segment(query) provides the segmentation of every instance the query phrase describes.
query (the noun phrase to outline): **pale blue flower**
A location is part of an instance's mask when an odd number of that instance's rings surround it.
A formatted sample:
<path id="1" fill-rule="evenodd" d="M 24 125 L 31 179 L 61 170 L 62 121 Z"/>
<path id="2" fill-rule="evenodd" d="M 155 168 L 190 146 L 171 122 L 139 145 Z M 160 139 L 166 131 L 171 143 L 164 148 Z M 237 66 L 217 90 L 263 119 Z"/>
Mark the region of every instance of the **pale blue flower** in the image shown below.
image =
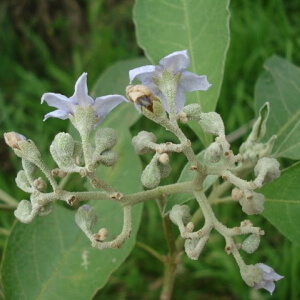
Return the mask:
<path id="1" fill-rule="evenodd" d="M 58 109 L 45 115 L 44 121 L 50 117 L 58 118 L 63 120 L 68 118 L 70 113 L 73 116 L 77 106 L 83 107 L 92 106 L 96 116 L 99 117 L 99 122 L 101 122 L 109 112 L 122 102 L 124 101 L 129 102 L 126 98 L 120 95 L 110 95 L 106 96 L 98 97 L 94 100 L 88 95 L 87 82 L 87 73 L 83 73 L 76 82 L 75 87 L 75 91 L 73 95 L 69 98 L 63 95 L 56 93 L 46 93 L 42 95 L 41 103 L 46 102 L 50 106 Z"/>
<path id="2" fill-rule="evenodd" d="M 154 81 L 153 78 L 162 78 L 164 70 L 166 71 L 174 76 L 180 75 L 180 78 L 177 87 L 175 102 L 176 113 L 178 112 L 184 107 L 185 101 L 185 92 L 188 92 L 200 90 L 206 91 L 211 85 L 207 80 L 207 76 L 200 76 L 186 70 L 190 64 L 190 60 L 186 50 L 175 52 L 161 59 L 158 66 L 148 65 L 134 69 L 129 72 L 130 83 L 136 78 L 140 80 L 142 84 L 146 86 L 156 95 L 161 99 L 166 110 L 169 112 L 169 105 L 166 97 L 161 90 Z"/>
<path id="3" fill-rule="evenodd" d="M 255 284 L 253 288 L 258 289 L 263 288 L 270 292 L 271 296 L 275 288 L 274 280 L 275 281 L 277 281 L 283 278 L 284 277 L 278 274 L 270 267 L 262 263 L 258 263 L 254 266 L 257 266 L 262 272 L 262 278 L 261 282 Z"/>

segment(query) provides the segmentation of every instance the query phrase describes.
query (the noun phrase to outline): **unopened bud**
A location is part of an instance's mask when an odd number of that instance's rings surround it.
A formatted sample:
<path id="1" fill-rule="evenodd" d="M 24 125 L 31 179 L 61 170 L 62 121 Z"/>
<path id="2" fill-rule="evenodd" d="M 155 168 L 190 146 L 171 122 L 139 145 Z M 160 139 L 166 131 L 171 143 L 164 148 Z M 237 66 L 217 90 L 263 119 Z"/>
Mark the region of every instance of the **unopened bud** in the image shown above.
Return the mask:
<path id="1" fill-rule="evenodd" d="M 221 157 L 222 151 L 220 143 L 214 142 L 212 143 L 211 143 L 205 151 L 204 153 L 204 157 L 205 161 L 212 163 L 215 163 L 219 161 Z"/>
<path id="2" fill-rule="evenodd" d="M 96 148 L 95 151 L 100 154 L 104 151 L 107 150 L 109 150 L 113 148 L 117 142 L 117 135 L 115 130 L 111 128 L 101 128 L 99 129 L 98 129 L 95 135 L 95 144 Z"/>
<path id="3" fill-rule="evenodd" d="M 130 85 L 126 87 L 126 95 L 129 100 L 134 103 L 137 108 L 141 111 L 142 106 L 143 107 L 147 109 L 152 112 L 153 112 L 153 106 L 154 96 L 153 94 L 147 86 L 141 85 Z"/>
<path id="4" fill-rule="evenodd" d="M 153 188 L 157 186 L 160 182 L 161 176 L 157 161 L 155 157 L 151 160 L 151 161 L 146 167 L 142 173 L 141 177 L 141 181 L 143 185 L 147 188 Z"/>
<path id="5" fill-rule="evenodd" d="M 28 139 L 24 136 L 18 133 L 14 132 L 7 132 L 9 133 L 4 133 L 4 139 L 6 144 L 13 149 L 19 149 L 20 151 L 20 148 L 18 144 L 18 142 L 23 140 L 27 140 Z"/>
<path id="6" fill-rule="evenodd" d="M 224 136 L 225 134 L 225 130 L 223 121 L 221 117 L 218 113 L 214 112 L 211 112 L 207 113 L 201 113 L 199 123 L 202 128 L 204 132 L 212 134 L 218 136 Z"/>
<path id="7" fill-rule="evenodd" d="M 181 223 L 185 224 L 189 222 L 190 222 L 191 217 L 190 213 L 190 209 L 189 206 L 185 205 L 174 205 L 171 210 L 169 216 L 171 221 L 176 225 L 182 224 Z"/>
<path id="8" fill-rule="evenodd" d="M 246 238 L 242 244 L 242 249 L 246 252 L 250 254 L 254 252 L 259 247 L 260 241 L 260 235 L 256 234 L 252 234 Z"/>
<path id="9" fill-rule="evenodd" d="M 141 131 L 137 136 L 133 137 L 132 142 L 134 148 L 137 154 L 139 154 L 139 155 L 148 153 L 154 151 L 153 147 L 153 143 L 157 142 L 156 141 L 156 138 L 154 134 L 146 131 Z"/>
<path id="10" fill-rule="evenodd" d="M 165 165 L 169 163 L 169 155 L 166 153 L 161 153 L 163 154 L 159 155 L 158 160 L 160 163 Z"/>

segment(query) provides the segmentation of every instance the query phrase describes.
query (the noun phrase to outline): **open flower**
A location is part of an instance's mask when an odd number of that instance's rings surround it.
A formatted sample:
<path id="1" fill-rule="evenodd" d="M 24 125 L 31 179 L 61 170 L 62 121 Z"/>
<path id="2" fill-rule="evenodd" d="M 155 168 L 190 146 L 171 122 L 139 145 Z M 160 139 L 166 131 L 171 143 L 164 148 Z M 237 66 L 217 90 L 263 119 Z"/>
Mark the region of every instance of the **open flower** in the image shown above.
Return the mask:
<path id="1" fill-rule="evenodd" d="M 284 277 L 278 274 L 270 267 L 262 263 L 259 263 L 254 266 L 257 266 L 262 272 L 262 279 L 259 283 L 255 283 L 254 288 L 257 289 L 263 288 L 270 292 L 271 295 L 275 289 L 275 286 L 274 281 L 277 281 L 283 278 Z"/>
<path id="2" fill-rule="evenodd" d="M 68 118 L 70 113 L 73 116 L 75 111 L 78 106 L 85 107 L 92 106 L 96 117 L 99 118 L 100 123 L 110 111 L 122 102 L 124 101 L 129 102 L 126 98 L 120 95 L 111 95 L 99 97 L 94 100 L 88 95 L 87 82 L 87 73 L 83 73 L 76 82 L 75 87 L 75 91 L 73 95 L 69 98 L 63 95 L 56 93 L 46 93 L 42 95 L 41 103 L 46 102 L 50 106 L 57 108 L 58 109 L 45 115 L 44 121 L 50 117 L 58 118 L 63 120 Z"/>
<path id="3" fill-rule="evenodd" d="M 186 50 L 175 52 L 161 59 L 158 66 L 148 65 L 134 69 L 129 72 L 130 83 L 136 78 L 140 80 L 143 85 L 148 86 L 153 93 L 159 97 L 162 101 L 166 111 L 170 112 L 167 92 L 161 87 L 167 85 L 165 81 L 172 80 L 176 82 L 175 109 L 177 113 L 184 107 L 185 101 L 185 92 L 188 92 L 200 90 L 206 90 L 210 87 L 210 83 L 207 80 L 206 76 L 199 76 L 186 70 L 190 64 L 190 60 Z M 163 82 L 162 86 L 159 82 Z"/>

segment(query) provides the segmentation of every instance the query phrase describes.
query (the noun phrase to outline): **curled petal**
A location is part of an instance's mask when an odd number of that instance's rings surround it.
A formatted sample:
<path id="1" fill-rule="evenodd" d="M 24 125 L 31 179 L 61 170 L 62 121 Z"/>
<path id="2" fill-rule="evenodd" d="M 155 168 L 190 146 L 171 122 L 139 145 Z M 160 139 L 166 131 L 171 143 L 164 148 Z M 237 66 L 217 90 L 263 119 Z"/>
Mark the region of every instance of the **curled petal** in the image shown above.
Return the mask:
<path id="1" fill-rule="evenodd" d="M 63 110 L 57 109 L 59 110 L 56 110 L 47 114 L 44 116 L 44 120 L 42 121 L 44 121 L 51 117 L 58 118 L 64 120 L 68 118 L 69 114 L 69 113 Z"/>
<path id="2" fill-rule="evenodd" d="M 174 52 L 160 60 L 160 65 L 161 65 L 166 69 L 172 73 L 175 74 L 184 70 L 189 66 L 190 62 L 189 55 L 188 57 L 187 50 L 182 50 L 184 51 L 178 51 Z"/>
<path id="3" fill-rule="evenodd" d="M 128 102 L 128 100 L 124 97 L 120 95 L 106 95 L 108 96 L 104 96 L 96 98 L 94 103 L 93 108 L 97 116 L 98 115 L 102 121 L 108 113 L 118 105 L 123 102 Z"/>
<path id="4" fill-rule="evenodd" d="M 92 105 L 94 101 L 93 100 L 88 94 L 87 83 L 87 73 L 83 73 L 76 82 L 75 87 L 75 91 L 72 97 L 70 98 L 72 102 L 74 102 L 79 105 L 84 107 L 90 105 Z"/>
<path id="5" fill-rule="evenodd" d="M 206 90 L 212 85 L 207 81 L 207 77 L 205 75 L 201 76 L 200 76 L 188 71 L 183 71 L 182 74 L 180 81 L 180 84 L 183 86 L 184 90 L 190 92 L 200 90 Z"/>
<path id="6" fill-rule="evenodd" d="M 151 65 L 145 65 L 147 66 L 139 67 L 129 71 L 130 84 L 136 77 L 142 82 L 147 81 L 151 79 L 151 77 L 153 77 L 155 70 L 155 66 Z"/>
<path id="7" fill-rule="evenodd" d="M 70 99 L 63 95 L 55 93 L 46 93 L 42 95 L 41 103 L 43 103 L 45 101 L 48 105 L 65 111 L 68 112 L 69 112 L 73 111 L 74 107 L 74 105 L 70 100 Z"/>

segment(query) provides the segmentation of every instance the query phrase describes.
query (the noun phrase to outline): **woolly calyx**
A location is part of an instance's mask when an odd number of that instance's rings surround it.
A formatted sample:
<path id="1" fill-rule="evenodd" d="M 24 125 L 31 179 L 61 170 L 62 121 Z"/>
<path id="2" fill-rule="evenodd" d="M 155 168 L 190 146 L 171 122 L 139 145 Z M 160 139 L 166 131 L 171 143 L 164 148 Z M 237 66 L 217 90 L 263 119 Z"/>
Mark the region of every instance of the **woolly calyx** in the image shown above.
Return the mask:
<path id="1" fill-rule="evenodd" d="M 73 156 L 74 150 L 74 141 L 72 136 L 68 133 L 61 132 L 56 135 L 53 142 L 53 146 L 54 146 L 56 151 L 59 155 L 61 157 L 66 157 L 70 158 Z"/>
<path id="2" fill-rule="evenodd" d="M 98 161 L 102 164 L 106 166 L 112 166 L 117 162 L 118 158 L 118 156 L 115 151 L 111 150 L 109 150 L 102 152 L 102 153 L 99 157 L 98 155 L 97 161 Z"/>
<path id="3" fill-rule="evenodd" d="M 95 140 L 95 152 L 101 154 L 103 151 L 112 149 L 115 145 L 117 142 L 117 135 L 115 130 L 111 128 L 101 128 L 97 130 L 94 138 Z"/>
<path id="4" fill-rule="evenodd" d="M 160 169 L 159 169 L 156 157 L 155 155 L 149 164 L 148 164 L 142 173 L 141 177 L 141 181 L 144 187 L 145 186 L 147 188 L 153 188 L 159 185 L 161 178 Z"/>
<path id="5" fill-rule="evenodd" d="M 262 273 L 261 269 L 256 266 L 252 265 L 246 265 L 240 269 L 240 271 L 242 278 L 248 286 L 253 287 L 262 281 Z"/>
<path id="6" fill-rule="evenodd" d="M 248 197 L 244 195 L 239 201 L 240 205 L 242 206 L 242 210 L 247 214 L 249 215 L 260 214 L 264 209 L 264 204 L 265 198 L 263 194 L 257 193 L 254 192 L 251 196 L 248 196 Z"/>
<path id="7" fill-rule="evenodd" d="M 152 152 L 155 150 L 155 146 L 154 144 L 156 141 L 157 140 L 154 134 L 150 132 L 144 131 L 140 131 L 137 136 L 133 137 L 132 142 L 132 144 L 137 154 L 142 155 L 140 154 L 145 154 L 151 152 Z"/>
<path id="8" fill-rule="evenodd" d="M 192 120 L 199 121 L 202 113 L 202 110 L 200 105 L 195 103 L 193 103 L 184 107 L 181 112 L 185 113 L 186 117 L 188 120 Z"/>
<path id="9" fill-rule="evenodd" d="M 88 205 L 84 205 L 80 207 L 79 207 L 77 211 L 75 216 L 75 220 L 77 224 L 84 233 L 89 237 L 93 236 L 92 235 L 91 230 L 93 228 L 97 221 L 97 216 L 93 208 Z"/>
<path id="10" fill-rule="evenodd" d="M 176 225 L 181 225 L 181 223 L 186 224 L 191 220 L 190 210 L 189 206 L 185 205 L 174 205 L 169 215 L 170 218 L 172 222 Z"/>
<path id="11" fill-rule="evenodd" d="M 32 188 L 29 182 L 25 172 L 24 170 L 20 170 L 17 174 L 15 181 L 18 187 L 22 190 L 28 193 L 30 193 L 32 192 Z"/>
<path id="12" fill-rule="evenodd" d="M 260 176 L 261 173 L 263 176 L 261 184 L 272 181 L 280 176 L 280 171 L 279 169 L 280 165 L 278 161 L 274 158 L 271 158 L 266 157 L 259 159 L 254 169 L 255 176 Z"/>
<path id="13" fill-rule="evenodd" d="M 208 113 L 201 113 L 200 117 L 199 124 L 202 128 L 204 132 L 214 135 L 219 136 L 224 136 L 225 134 L 225 130 L 223 121 L 221 117 L 218 113 L 214 112 L 210 112 Z"/>
<path id="14" fill-rule="evenodd" d="M 37 213 L 37 211 L 33 211 L 31 202 L 27 200 L 22 200 L 18 205 L 17 209 L 14 212 L 15 217 L 21 222 L 24 223 L 28 223 L 32 222 Z"/>
<path id="15" fill-rule="evenodd" d="M 251 234 L 243 241 L 242 245 L 242 249 L 246 252 L 250 254 L 251 254 L 255 251 L 256 251 L 259 246 L 260 242 L 260 235 L 256 234 Z"/>
<path id="16" fill-rule="evenodd" d="M 216 142 L 212 142 L 205 151 L 204 154 L 204 160 L 207 162 L 211 163 L 215 163 L 217 162 L 221 159 L 222 149 L 220 144 Z"/>

